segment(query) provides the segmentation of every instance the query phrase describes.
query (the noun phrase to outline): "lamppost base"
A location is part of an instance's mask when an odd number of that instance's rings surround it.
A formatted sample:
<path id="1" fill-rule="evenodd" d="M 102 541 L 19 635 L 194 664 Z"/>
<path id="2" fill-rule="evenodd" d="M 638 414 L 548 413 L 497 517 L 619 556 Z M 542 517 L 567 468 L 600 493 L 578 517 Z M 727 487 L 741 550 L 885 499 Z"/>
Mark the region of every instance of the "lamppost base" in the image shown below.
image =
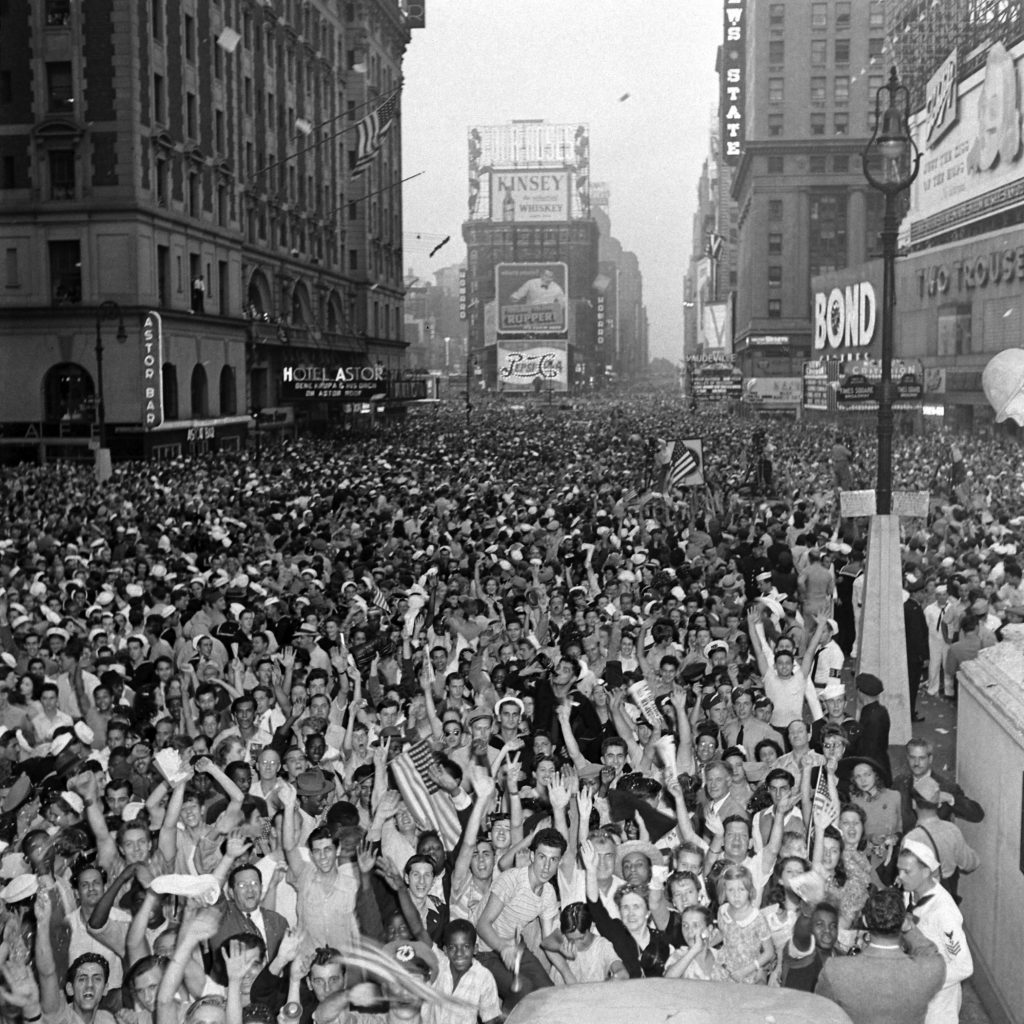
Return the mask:
<path id="1" fill-rule="evenodd" d="M 94 450 L 95 452 L 95 470 L 97 482 L 102 484 L 108 480 L 112 475 L 112 470 L 111 449 L 97 446 Z"/>
<path id="2" fill-rule="evenodd" d="M 861 619 L 858 625 L 859 651 L 856 671 L 874 674 L 882 681 L 884 688 L 880 701 L 887 707 L 890 717 L 890 745 L 903 745 L 910 739 L 912 731 L 904 615 L 899 522 L 899 515 L 876 515 L 871 518 L 865 575 L 864 604 Z"/>

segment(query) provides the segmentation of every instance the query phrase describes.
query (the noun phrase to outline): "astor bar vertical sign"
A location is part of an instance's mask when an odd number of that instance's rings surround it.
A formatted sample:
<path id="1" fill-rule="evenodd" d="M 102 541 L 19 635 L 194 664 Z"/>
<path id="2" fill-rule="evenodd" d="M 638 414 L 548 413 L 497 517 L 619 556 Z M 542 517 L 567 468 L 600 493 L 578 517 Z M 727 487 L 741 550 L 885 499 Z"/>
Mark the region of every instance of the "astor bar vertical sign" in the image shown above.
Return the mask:
<path id="1" fill-rule="evenodd" d="M 158 312 L 150 310 L 145 319 L 142 335 L 142 369 L 143 401 L 142 420 L 144 429 L 150 430 L 162 425 L 164 418 L 164 409 L 162 385 L 163 348 L 162 327 L 162 319 Z"/>
<path id="2" fill-rule="evenodd" d="M 746 82 L 745 55 L 746 17 L 746 0 L 724 0 L 724 40 L 722 54 L 720 107 L 722 147 L 724 163 L 733 166 L 739 163 L 744 137 L 744 113 Z"/>

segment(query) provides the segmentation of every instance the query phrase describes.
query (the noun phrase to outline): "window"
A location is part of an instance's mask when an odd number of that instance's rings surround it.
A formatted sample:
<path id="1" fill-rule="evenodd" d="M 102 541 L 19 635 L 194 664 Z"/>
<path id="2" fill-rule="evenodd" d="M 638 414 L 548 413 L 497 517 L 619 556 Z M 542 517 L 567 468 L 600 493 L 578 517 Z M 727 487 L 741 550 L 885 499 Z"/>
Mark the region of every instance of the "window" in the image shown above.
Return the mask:
<path id="1" fill-rule="evenodd" d="M 769 23 L 772 25 L 780 25 L 784 22 L 785 10 L 785 5 L 782 3 L 771 3 L 769 11 Z"/>
<path id="2" fill-rule="evenodd" d="M 781 255 L 783 251 L 783 236 L 781 232 L 773 232 L 768 234 L 768 255 Z M 774 200 L 770 201 L 778 204 L 781 211 L 782 200 Z"/>
<path id="3" fill-rule="evenodd" d="M 70 0 L 47 0 L 46 9 L 46 23 L 47 27 L 65 27 L 69 25 L 71 19 Z"/>
<path id="4" fill-rule="evenodd" d="M 784 100 L 784 79 L 781 77 L 770 77 L 769 81 L 768 100 L 770 104 L 781 104 Z"/>
<path id="5" fill-rule="evenodd" d="M 74 99 L 72 81 L 72 66 L 70 62 L 50 62 L 46 64 L 48 97 L 48 112 L 53 113 L 70 112 L 73 108 Z"/>
<path id="6" fill-rule="evenodd" d="M 809 171 L 813 174 L 824 174 L 827 170 L 827 157 L 819 154 L 810 156 L 809 161 Z"/>
<path id="7" fill-rule="evenodd" d="M 832 164 L 832 170 L 836 173 L 849 173 L 849 155 L 837 155 L 833 157 Z"/>
<path id="8" fill-rule="evenodd" d="M 43 380 L 44 402 L 44 418 L 49 422 L 91 422 L 95 416 L 95 395 L 93 381 L 88 371 L 78 364 L 70 363 L 59 363 L 48 370 Z"/>
<path id="9" fill-rule="evenodd" d="M 201 214 L 201 178 L 198 172 L 194 171 L 189 173 L 188 178 L 188 215 L 194 218 L 199 218 Z"/>
<path id="10" fill-rule="evenodd" d="M 834 134 L 844 136 L 848 134 L 849 122 L 849 116 L 847 111 L 836 111 L 833 115 Z"/>
<path id="11" fill-rule="evenodd" d="M 883 37 L 871 37 L 868 43 L 868 54 L 871 62 L 877 62 L 881 60 L 883 56 L 885 42 Z"/>
<path id="12" fill-rule="evenodd" d="M 235 384 L 235 371 L 231 366 L 225 365 L 221 370 L 219 387 L 220 411 L 220 416 L 228 416 L 237 414 L 237 390 Z"/>
<path id="13" fill-rule="evenodd" d="M 769 64 L 783 64 L 785 59 L 784 52 L 784 40 L 771 40 L 769 43 Z"/>
<path id="14" fill-rule="evenodd" d="M 780 174 L 784 172 L 784 157 L 780 155 L 769 155 L 767 158 L 767 172 L 770 174 Z"/>
<path id="15" fill-rule="evenodd" d="M 837 106 L 842 105 L 846 105 L 849 101 L 849 89 L 850 79 L 848 75 L 837 75 L 834 79 L 834 101 Z"/>
<path id="16" fill-rule="evenodd" d="M 822 112 L 813 112 L 810 116 L 810 135 L 821 136 L 825 134 L 825 114 Z"/>
<path id="17" fill-rule="evenodd" d="M 768 285 L 777 287 L 782 285 L 782 267 L 777 265 L 768 266 Z"/>
<path id="18" fill-rule="evenodd" d="M 186 60 L 193 62 L 195 59 L 195 21 L 193 17 L 186 14 L 184 18 L 184 47 Z"/>
<path id="19" fill-rule="evenodd" d="M 52 150 L 49 154 L 50 198 L 57 200 L 75 199 L 75 154 L 73 150 Z"/>
<path id="20" fill-rule="evenodd" d="M 781 299 L 777 298 L 770 298 L 768 301 L 768 317 L 774 319 L 781 318 Z"/>
<path id="21" fill-rule="evenodd" d="M 161 124 L 166 123 L 166 102 L 164 82 L 164 77 L 159 74 L 154 74 L 153 79 L 153 115 L 154 121 Z"/>
<path id="22" fill-rule="evenodd" d="M 164 0 L 151 0 L 152 26 L 152 34 L 154 39 L 159 41 L 163 39 Z"/>
<path id="23" fill-rule="evenodd" d="M 165 419 L 170 420 L 178 419 L 179 415 L 178 408 L 178 388 L 176 366 L 172 363 L 164 363 L 161 369 L 163 400 L 163 410 Z"/>
<path id="24" fill-rule="evenodd" d="M 190 138 L 197 138 L 197 118 L 196 95 L 190 92 L 186 92 L 186 135 Z"/>
<path id="25" fill-rule="evenodd" d="M 834 59 L 836 64 L 844 65 L 849 63 L 850 57 L 850 39 L 846 37 L 835 39 L 834 46 Z"/>
<path id="26" fill-rule="evenodd" d="M 78 240 L 49 241 L 49 257 L 51 294 L 56 304 L 77 303 L 81 301 L 81 268 L 80 245 Z"/>
<path id="27" fill-rule="evenodd" d="M 18 249 L 13 247 L 5 249 L 5 283 L 7 288 L 16 288 L 20 287 L 20 278 L 18 260 Z"/>
<path id="28" fill-rule="evenodd" d="M 349 249 L 349 270 L 354 271 L 358 270 L 358 250 L 354 249 Z"/>
<path id="29" fill-rule="evenodd" d="M 869 27 L 873 29 L 885 27 L 885 15 L 882 0 L 870 0 L 869 17 Z"/>
<path id="30" fill-rule="evenodd" d="M 810 98 L 812 106 L 824 106 L 826 99 L 826 78 L 823 76 L 813 76 L 810 81 Z"/>
<path id="31" fill-rule="evenodd" d="M 209 416 L 209 403 L 207 374 L 202 364 L 197 364 L 193 370 L 191 380 L 191 415 L 195 418 Z"/>
<path id="32" fill-rule="evenodd" d="M 782 220 L 783 216 L 783 200 L 779 199 L 772 199 L 768 201 L 768 220 L 774 222 L 778 222 Z M 778 239 L 781 248 L 781 234 Z"/>
<path id="33" fill-rule="evenodd" d="M 218 154 L 225 152 L 225 116 L 223 110 L 215 110 L 215 148 Z"/>
<path id="34" fill-rule="evenodd" d="M 812 39 L 811 44 L 811 64 L 814 66 L 820 66 L 826 64 L 826 55 L 827 41 L 824 39 Z"/>
<path id="35" fill-rule="evenodd" d="M 812 276 L 840 269 L 847 265 L 847 196 L 845 191 L 836 193 L 828 192 L 811 193 L 809 207 L 809 234 L 808 245 L 809 267 Z"/>
<path id="36" fill-rule="evenodd" d="M 835 7 L 836 21 L 836 30 L 849 30 L 850 26 L 850 17 L 851 5 L 850 0 L 837 0 Z"/>
<path id="37" fill-rule="evenodd" d="M 243 89 L 244 99 L 244 110 L 247 115 L 251 115 L 253 107 L 253 96 L 252 81 L 251 77 L 246 76 L 244 79 Z"/>
<path id="38" fill-rule="evenodd" d="M 768 113 L 768 134 L 772 137 L 780 137 L 783 133 L 783 113 Z"/>
<path id="39" fill-rule="evenodd" d="M 213 47 L 214 69 L 214 77 L 219 80 L 223 77 L 223 52 L 221 47 L 215 41 Z"/>
<path id="40" fill-rule="evenodd" d="M 5 189 L 13 189 L 17 187 L 17 178 L 15 157 L 11 155 L 4 155 L 0 164 L 0 188 Z"/>
<path id="41" fill-rule="evenodd" d="M 828 22 L 828 8 L 826 3 L 816 2 L 811 4 L 811 25 L 812 29 L 826 29 Z"/>

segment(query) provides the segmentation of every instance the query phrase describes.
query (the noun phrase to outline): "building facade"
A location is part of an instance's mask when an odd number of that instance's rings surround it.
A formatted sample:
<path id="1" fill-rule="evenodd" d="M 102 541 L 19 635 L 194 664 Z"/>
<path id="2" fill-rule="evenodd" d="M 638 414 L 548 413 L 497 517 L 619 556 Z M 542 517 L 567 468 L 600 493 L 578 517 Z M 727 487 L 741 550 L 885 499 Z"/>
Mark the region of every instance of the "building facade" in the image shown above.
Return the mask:
<path id="1" fill-rule="evenodd" d="M 1024 7 L 987 0 L 940 10 L 904 0 L 891 8 L 891 37 L 899 41 L 912 105 L 910 129 L 920 156 L 920 171 L 909 192 L 907 210 L 901 222 L 896 277 L 894 356 L 905 365 L 922 373 L 923 397 L 903 414 L 921 426 L 940 423 L 964 431 L 994 426 L 995 413 L 982 387 L 982 371 L 996 352 L 1021 347 L 1024 336 L 1024 147 L 1021 143 L 1021 76 L 1024 71 Z M 871 261 L 815 280 L 819 306 L 851 289 L 870 284 L 881 302 L 881 267 Z M 836 333 L 815 346 L 815 358 L 838 360 L 851 355 L 876 361 L 880 353 L 880 313 L 870 334 L 853 347 Z M 1020 428 L 1009 421 L 999 429 L 1020 434 Z M 826 325 L 830 319 L 827 306 L 821 319 Z"/>
<path id="2" fill-rule="evenodd" d="M 117 456 L 163 456 L 242 446 L 259 409 L 262 430 L 291 429 L 296 422 L 337 420 L 337 407 L 293 398 L 285 376 L 294 367 L 383 366 L 388 375 L 403 364 L 400 117 L 395 113 L 381 151 L 355 176 L 356 122 L 397 94 L 410 27 L 396 0 L 265 0 L 98 0 L 91 2 L 9 0 L 5 7 L 0 58 L 0 238 L 5 254 L 5 288 L 0 300 L 0 353 L 7 368 L 0 404 L 4 456 L 17 458 L 27 444 L 46 455 L 77 455 L 96 443 L 98 408 L 105 409 L 106 441 Z"/>
<path id="3" fill-rule="evenodd" d="M 877 89 L 883 85 L 888 68 L 885 4 L 878 0 L 814 0 L 796 3 L 782 0 L 725 0 L 727 40 L 742 48 L 743 104 L 731 106 L 729 75 L 722 75 L 723 110 L 737 109 L 742 119 L 742 143 L 726 152 L 733 163 L 732 195 L 737 206 L 736 279 L 733 334 L 735 358 L 745 377 L 800 375 L 803 361 L 811 356 L 811 277 L 862 263 L 878 246 L 883 201 L 862 176 L 860 154 L 870 136 Z"/>
<path id="4" fill-rule="evenodd" d="M 505 392 L 527 391 L 564 392 L 580 386 L 604 386 L 607 361 L 598 341 L 595 282 L 598 276 L 598 228 L 591 209 L 589 133 L 586 125 L 529 120 L 468 129 L 469 203 L 462 234 L 467 247 L 466 298 L 469 350 L 487 388 Z"/>

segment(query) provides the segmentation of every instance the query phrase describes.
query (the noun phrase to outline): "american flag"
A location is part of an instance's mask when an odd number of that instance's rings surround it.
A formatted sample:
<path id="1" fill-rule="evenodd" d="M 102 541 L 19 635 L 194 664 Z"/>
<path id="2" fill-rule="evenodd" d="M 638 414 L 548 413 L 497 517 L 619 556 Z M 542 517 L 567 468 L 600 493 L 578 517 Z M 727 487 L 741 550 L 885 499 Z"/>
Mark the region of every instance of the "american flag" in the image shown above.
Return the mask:
<path id="1" fill-rule="evenodd" d="M 363 579 L 369 593 L 370 600 L 372 604 L 386 614 L 390 614 L 390 609 L 387 602 L 387 598 L 377 585 L 375 581 L 371 576 L 367 575 Z"/>
<path id="2" fill-rule="evenodd" d="M 665 441 L 654 457 L 654 488 L 663 493 L 682 486 L 702 485 L 704 481 L 702 467 L 703 458 L 702 443 L 701 439 L 691 439 L 684 441 Z"/>
<path id="3" fill-rule="evenodd" d="M 837 802 L 835 794 L 829 783 L 828 771 L 824 765 L 818 767 L 818 777 L 813 798 L 812 809 L 813 817 L 823 813 L 826 824 L 833 824 L 838 821 L 840 809 Z"/>
<path id="4" fill-rule="evenodd" d="M 356 124 L 357 141 L 354 174 L 359 174 L 369 165 L 382 147 L 384 138 L 388 132 L 397 113 L 400 90 L 395 90 L 383 103 Z"/>
<path id="5" fill-rule="evenodd" d="M 434 755 L 427 741 L 421 741 L 394 757 L 390 765 L 393 776 L 408 810 L 416 820 L 436 830 L 449 850 L 455 849 L 460 837 L 461 827 L 453 802 L 447 793 L 440 791 L 427 774 L 427 769 L 434 760 Z"/>

